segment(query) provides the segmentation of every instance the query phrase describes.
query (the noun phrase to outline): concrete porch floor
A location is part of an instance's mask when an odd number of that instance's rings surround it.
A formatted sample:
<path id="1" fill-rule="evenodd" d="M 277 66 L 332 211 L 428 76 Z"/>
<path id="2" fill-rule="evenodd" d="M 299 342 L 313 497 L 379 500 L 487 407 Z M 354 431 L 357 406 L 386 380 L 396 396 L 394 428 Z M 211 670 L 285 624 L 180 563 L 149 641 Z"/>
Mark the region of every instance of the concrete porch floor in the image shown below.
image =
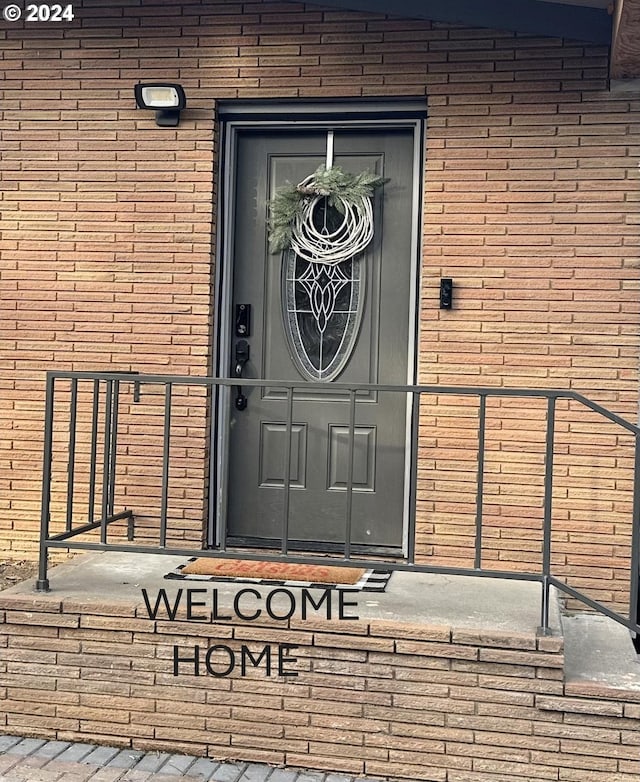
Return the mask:
<path id="1" fill-rule="evenodd" d="M 403 572 L 394 572 L 385 593 L 361 592 L 358 598 L 358 610 L 363 619 L 399 620 L 410 623 L 424 623 L 511 633 L 535 633 L 540 621 L 541 585 L 523 581 Z M 165 575 L 186 562 L 187 557 L 106 552 L 85 554 L 49 569 L 50 592 L 34 592 L 34 581 L 27 581 L 5 590 L 4 594 L 34 595 L 42 599 L 64 600 L 75 599 L 104 601 L 106 597 L 115 602 L 143 601 L 141 594 L 143 587 L 151 594 L 162 588 L 172 595 L 182 586 L 217 588 L 224 608 L 231 603 L 235 594 L 249 583 L 186 581 L 166 579 Z M 560 631 L 558 611 L 554 600 L 551 621 L 554 634 Z M 298 596 L 301 590 L 291 589 Z"/>

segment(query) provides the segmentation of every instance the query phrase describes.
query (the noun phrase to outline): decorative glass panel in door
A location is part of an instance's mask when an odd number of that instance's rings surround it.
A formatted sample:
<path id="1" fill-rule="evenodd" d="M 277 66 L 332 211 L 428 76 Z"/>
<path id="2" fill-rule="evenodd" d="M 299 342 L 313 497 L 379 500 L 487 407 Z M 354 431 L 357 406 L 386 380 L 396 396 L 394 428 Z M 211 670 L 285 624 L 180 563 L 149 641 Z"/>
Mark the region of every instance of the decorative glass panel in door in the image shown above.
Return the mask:
<path id="1" fill-rule="evenodd" d="M 364 300 L 363 292 L 366 267 L 359 256 L 333 265 L 308 261 L 296 255 L 293 250 L 284 251 L 282 266 L 283 274 L 283 286 L 282 299 L 284 328 L 290 343 L 292 358 L 301 376 L 313 381 L 330 381 L 338 377 L 348 361 L 356 342 Z"/>

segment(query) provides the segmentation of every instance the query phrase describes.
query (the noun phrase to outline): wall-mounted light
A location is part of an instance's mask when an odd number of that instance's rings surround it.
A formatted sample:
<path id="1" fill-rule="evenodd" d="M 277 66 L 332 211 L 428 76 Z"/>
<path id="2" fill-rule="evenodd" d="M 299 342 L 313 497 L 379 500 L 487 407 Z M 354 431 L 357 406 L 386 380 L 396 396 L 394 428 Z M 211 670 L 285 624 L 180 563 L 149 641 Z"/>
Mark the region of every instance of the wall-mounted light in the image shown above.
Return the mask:
<path id="1" fill-rule="evenodd" d="M 139 108 L 147 109 L 156 111 L 156 124 L 160 126 L 169 127 L 177 126 L 179 122 L 180 111 L 186 107 L 186 98 L 184 90 L 181 85 L 168 83 L 152 83 L 142 84 L 135 84 L 135 93 L 136 103 Z"/>

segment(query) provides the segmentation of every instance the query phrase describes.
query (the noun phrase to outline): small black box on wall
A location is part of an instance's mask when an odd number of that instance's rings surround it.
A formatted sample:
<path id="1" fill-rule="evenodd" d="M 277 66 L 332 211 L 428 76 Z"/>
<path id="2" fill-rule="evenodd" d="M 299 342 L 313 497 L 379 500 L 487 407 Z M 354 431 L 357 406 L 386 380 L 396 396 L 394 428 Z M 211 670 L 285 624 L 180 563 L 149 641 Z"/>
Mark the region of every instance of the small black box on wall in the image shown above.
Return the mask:
<path id="1" fill-rule="evenodd" d="M 453 304 L 453 282 L 452 278 L 441 278 L 440 283 L 440 309 L 451 309 Z"/>

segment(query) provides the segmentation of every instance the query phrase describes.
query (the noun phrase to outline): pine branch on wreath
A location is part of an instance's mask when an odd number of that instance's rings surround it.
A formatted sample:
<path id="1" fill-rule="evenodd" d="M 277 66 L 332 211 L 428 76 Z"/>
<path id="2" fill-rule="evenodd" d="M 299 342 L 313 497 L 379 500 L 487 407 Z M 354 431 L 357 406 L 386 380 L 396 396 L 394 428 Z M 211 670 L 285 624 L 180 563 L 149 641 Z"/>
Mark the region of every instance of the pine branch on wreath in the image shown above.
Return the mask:
<path id="1" fill-rule="evenodd" d="M 358 205 L 373 196 L 375 190 L 388 180 L 367 170 L 355 175 L 344 171 L 339 165 L 328 169 L 321 165 L 313 174 L 297 185 L 289 183 L 278 189 L 275 196 L 269 203 L 269 240 L 271 252 L 277 253 L 290 247 L 294 225 L 304 211 L 305 204 L 317 197 L 326 197 L 329 206 L 344 214 L 347 205 Z"/>

